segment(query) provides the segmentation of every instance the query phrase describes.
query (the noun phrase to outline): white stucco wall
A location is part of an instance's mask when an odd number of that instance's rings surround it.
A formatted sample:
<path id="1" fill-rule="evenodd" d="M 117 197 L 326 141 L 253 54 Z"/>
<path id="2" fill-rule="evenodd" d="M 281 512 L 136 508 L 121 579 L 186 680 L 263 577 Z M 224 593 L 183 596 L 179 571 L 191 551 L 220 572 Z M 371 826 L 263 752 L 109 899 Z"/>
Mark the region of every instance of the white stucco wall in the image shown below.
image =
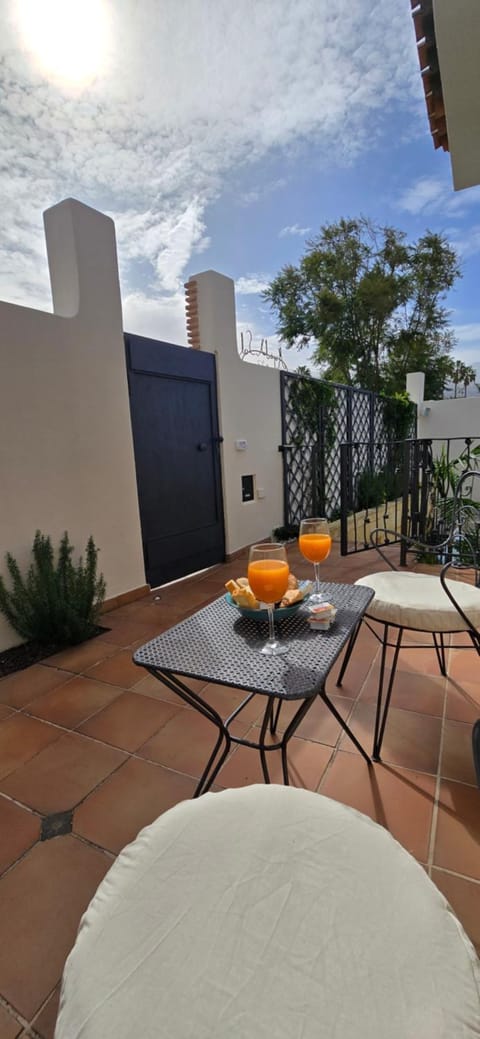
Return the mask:
<path id="1" fill-rule="evenodd" d="M 480 122 L 480 5 L 478 0 L 434 0 L 433 8 L 435 33 L 446 119 L 454 185 L 456 190 L 480 184 L 480 136 L 478 130 Z"/>
<path id="2" fill-rule="evenodd" d="M 417 404 L 418 426 L 418 438 L 446 439 L 472 437 L 475 441 L 480 440 L 480 396 L 451 398 L 442 400 L 423 400 L 425 378 L 424 373 L 409 373 L 407 377 L 406 389 L 412 400 Z M 463 445 L 459 445 L 460 451 Z"/>
<path id="3" fill-rule="evenodd" d="M 437 401 L 424 401 L 424 409 L 426 413 L 422 415 L 420 408 L 418 423 L 418 435 L 422 438 L 434 438 L 473 437 L 480 438 L 480 396 L 478 397 L 467 397 Z"/>
<path id="4" fill-rule="evenodd" d="M 54 310 L 54 315 L 0 301 L 0 572 L 5 576 L 4 555 L 8 549 L 22 566 L 27 565 L 36 528 L 52 536 L 55 546 L 65 529 L 79 554 L 91 533 L 100 552 L 99 566 L 106 578 L 108 599 L 144 585 L 145 581 L 126 374 L 114 225 L 107 217 L 71 198 L 48 210 L 44 217 Z M 20 641 L 0 617 L 0 650 Z"/>
<path id="5" fill-rule="evenodd" d="M 278 449 L 281 439 L 280 376 L 278 371 L 242 361 L 238 354 L 236 328 L 234 284 L 231 279 L 211 270 L 191 277 L 197 284 L 198 316 L 200 348 L 216 353 L 220 432 L 224 439 L 221 449 L 226 538 L 226 553 L 230 554 L 249 544 L 269 536 L 273 528 L 283 523 L 283 495 L 282 457 Z M 254 475 L 255 497 L 251 502 L 242 503 L 241 476 Z M 246 450 L 240 451 L 235 446 L 236 440 L 246 440 Z"/>

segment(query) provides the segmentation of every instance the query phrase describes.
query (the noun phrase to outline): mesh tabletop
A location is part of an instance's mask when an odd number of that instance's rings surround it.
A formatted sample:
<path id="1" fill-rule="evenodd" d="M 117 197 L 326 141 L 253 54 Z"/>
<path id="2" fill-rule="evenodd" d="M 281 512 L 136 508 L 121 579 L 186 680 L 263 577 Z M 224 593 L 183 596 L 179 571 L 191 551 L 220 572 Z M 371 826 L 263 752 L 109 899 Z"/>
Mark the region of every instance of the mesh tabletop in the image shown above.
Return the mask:
<path id="1" fill-rule="evenodd" d="M 136 650 L 132 657 L 135 663 L 160 672 L 194 678 L 286 699 L 301 699 L 314 695 L 321 690 L 334 663 L 373 596 L 372 589 L 343 584 L 322 583 L 320 587 L 323 594 L 337 609 L 336 619 L 328 631 L 312 631 L 308 623 L 308 606 L 303 606 L 292 616 L 276 623 L 276 635 L 288 642 L 289 652 L 278 657 L 259 654 L 259 645 L 268 637 L 268 624 L 243 617 L 222 597 Z"/>

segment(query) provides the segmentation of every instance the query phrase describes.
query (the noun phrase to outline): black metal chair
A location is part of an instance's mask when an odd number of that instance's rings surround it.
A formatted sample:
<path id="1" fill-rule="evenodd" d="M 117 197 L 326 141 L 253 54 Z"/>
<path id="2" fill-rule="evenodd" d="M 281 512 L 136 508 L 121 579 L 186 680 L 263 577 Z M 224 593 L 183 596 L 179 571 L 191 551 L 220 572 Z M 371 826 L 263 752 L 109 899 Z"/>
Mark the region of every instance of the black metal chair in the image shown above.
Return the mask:
<path id="1" fill-rule="evenodd" d="M 385 528 L 376 528 L 371 534 L 372 543 L 391 570 L 375 573 L 358 580 L 357 584 L 373 587 L 375 595 L 363 620 L 382 645 L 372 759 L 379 761 L 403 633 L 407 630 L 429 633 L 432 637 L 441 674 L 447 676 L 445 645 L 445 636 L 461 632 L 467 634 L 480 656 L 480 472 L 469 470 L 459 479 L 451 506 L 448 530 L 443 540 L 435 544 L 433 552 L 443 564 L 440 574 L 432 575 L 397 569 L 381 548 L 393 541 L 406 541 L 410 551 L 426 550 L 431 553 L 433 547 Z M 474 759 L 478 782 L 480 787 L 480 720 L 475 724 L 472 738 Z M 360 629 L 359 625 L 349 642 L 337 683 L 341 685 Z M 388 687 L 384 699 L 384 687 L 386 656 L 388 647 L 394 650 Z M 458 571 L 469 571 L 471 582 L 459 579 Z M 371 620 L 383 626 L 382 636 L 370 625 Z M 394 641 L 389 640 L 390 628 L 397 632 Z M 478 496 L 476 501 L 473 491 L 478 485 Z M 377 543 L 383 534 L 383 545 Z M 452 581 L 453 569 L 458 573 Z"/>

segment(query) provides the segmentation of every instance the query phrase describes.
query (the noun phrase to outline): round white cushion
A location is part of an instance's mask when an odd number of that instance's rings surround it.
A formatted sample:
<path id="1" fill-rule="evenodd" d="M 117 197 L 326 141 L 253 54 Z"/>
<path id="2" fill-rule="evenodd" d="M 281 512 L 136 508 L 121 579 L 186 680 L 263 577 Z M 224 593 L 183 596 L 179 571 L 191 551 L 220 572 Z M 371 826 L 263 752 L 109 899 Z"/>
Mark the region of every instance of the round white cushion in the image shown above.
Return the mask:
<path id="1" fill-rule="evenodd" d="M 211 794 L 181 804 L 163 815 L 120 855 L 99 888 L 84 917 L 64 973 L 56 1039 L 288 1039 L 472 1039 L 480 1035 L 479 964 L 472 946 L 445 900 L 413 858 L 383 829 L 365 816 L 318 794 L 287 787 L 261 785 Z"/>
<path id="2" fill-rule="evenodd" d="M 374 588 L 375 596 L 367 608 L 367 615 L 371 618 L 382 622 L 428 632 L 450 632 L 467 630 L 465 623 L 442 588 L 439 577 L 408 572 L 387 571 L 372 574 L 357 580 L 355 584 Z M 461 581 L 447 581 L 457 601 L 476 628 L 480 627 L 480 589 Z"/>

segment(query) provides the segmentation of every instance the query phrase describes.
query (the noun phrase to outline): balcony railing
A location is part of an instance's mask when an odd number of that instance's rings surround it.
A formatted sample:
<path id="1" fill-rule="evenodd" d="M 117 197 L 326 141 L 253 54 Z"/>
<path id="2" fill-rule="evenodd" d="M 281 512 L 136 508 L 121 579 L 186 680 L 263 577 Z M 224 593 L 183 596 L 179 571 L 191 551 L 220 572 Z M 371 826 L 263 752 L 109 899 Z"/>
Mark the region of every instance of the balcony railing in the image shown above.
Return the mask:
<path id="1" fill-rule="evenodd" d="M 443 439 L 412 439 L 401 441 L 386 440 L 342 443 L 340 450 L 341 497 L 341 554 L 346 555 L 372 548 L 370 532 L 379 527 L 419 540 L 432 547 L 430 561 L 436 560 L 435 545 L 442 541 L 451 522 L 453 497 L 457 481 L 466 470 L 480 468 L 480 445 L 477 437 Z M 395 533 L 380 536 L 379 545 L 395 544 Z M 400 554 L 401 564 L 406 562 L 406 545 L 402 543 Z"/>

